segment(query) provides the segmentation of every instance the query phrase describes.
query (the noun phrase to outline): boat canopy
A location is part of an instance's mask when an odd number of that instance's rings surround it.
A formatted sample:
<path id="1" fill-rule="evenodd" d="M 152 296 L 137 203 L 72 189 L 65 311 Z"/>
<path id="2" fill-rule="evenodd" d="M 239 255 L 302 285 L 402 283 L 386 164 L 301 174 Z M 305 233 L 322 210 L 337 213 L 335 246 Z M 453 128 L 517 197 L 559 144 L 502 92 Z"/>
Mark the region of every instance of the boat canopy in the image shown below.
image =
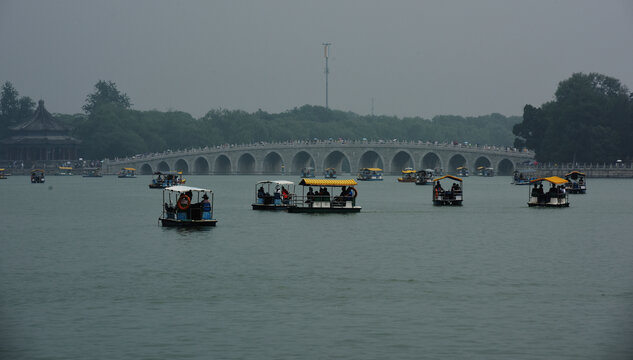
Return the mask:
<path id="1" fill-rule="evenodd" d="M 123 168 L 123 170 L 127 170 L 136 171 L 136 169 L 134 168 Z"/>
<path id="2" fill-rule="evenodd" d="M 59 166 L 58 168 L 61 170 L 71 170 L 74 168 L 70 167 Z"/>
<path id="3" fill-rule="evenodd" d="M 38 172 L 44 173 L 45 171 L 42 169 L 34 169 L 30 171 L 33 173 Z"/>
<path id="4" fill-rule="evenodd" d="M 263 181 L 259 181 L 255 184 L 271 184 L 288 185 L 294 185 L 294 182 L 289 181 L 285 180 L 265 180 Z"/>
<path id="5" fill-rule="evenodd" d="M 363 170 L 376 171 L 383 171 L 383 169 L 379 168 L 362 168 L 361 171 Z"/>
<path id="6" fill-rule="evenodd" d="M 308 186 L 350 186 L 357 185 L 356 181 L 352 179 L 312 179 L 303 178 L 299 184 L 299 185 Z"/>
<path id="7" fill-rule="evenodd" d="M 416 173 L 416 171 L 414 170 L 403 170 L 402 172 L 403 174 L 412 173 Z"/>
<path id="8" fill-rule="evenodd" d="M 5 169 L 4 168 L 0 168 L 0 171 L 4 171 Z"/>
<path id="9" fill-rule="evenodd" d="M 582 173 L 578 171 L 573 171 L 565 175 L 566 177 L 574 175 L 582 176 L 586 176 L 586 174 L 584 173 Z"/>
<path id="10" fill-rule="evenodd" d="M 546 181 L 556 185 L 564 184 L 569 182 L 568 180 L 561 178 L 557 176 L 552 176 L 550 177 L 542 178 L 538 178 L 530 181 L 530 183 L 532 183 Z"/>
<path id="11" fill-rule="evenodd" d="M 458 170 L 464 169 L 468 169 L 466 167 L 462 166 L 455 168 Z"/>
<path id="12" fill-rule="evenodd" d="M 446 175 L 439 178 L 433 180 L 433 182 L 435 182 L 443 179 L 448 178 L 461 182 L 463 181 L 462 179 L 451 175 Z"/>
<path id="13" fill-rule="evenodd" d="M 177 185 L 175 186 L 168 187 L 163 189 L 166 191 L 175 192 L 180 192 L 178 193 L 191 191 L 194 192 L 212 192 L 212 190 L 208 189 L 199 188 L 181 185 Z"/>
<path id="14" fill-rule="evenodd" d="M 182 171 L 156 171 L 155 170 L 154 175 L 182 175 Z M 130 170 L 134 170 L 136 169 L 132 169 Z"/>

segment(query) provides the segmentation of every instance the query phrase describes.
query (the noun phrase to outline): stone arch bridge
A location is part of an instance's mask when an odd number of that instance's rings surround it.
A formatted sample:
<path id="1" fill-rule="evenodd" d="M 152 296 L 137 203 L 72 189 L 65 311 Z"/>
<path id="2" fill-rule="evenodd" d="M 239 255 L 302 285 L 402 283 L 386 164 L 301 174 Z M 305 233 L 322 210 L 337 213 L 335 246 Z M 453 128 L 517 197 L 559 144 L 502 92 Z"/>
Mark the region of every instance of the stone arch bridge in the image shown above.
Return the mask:
<path id="1" fill-rule="evenodd" d="M 103 172 L 107 174 L 117 173 L 121 167 L 135 167 L 140 174 L 151 174 L 156 171 L 181 171 L 185 174 L 299 174 L 304 167 L 313 167 L 317 176 L 323 173 L 325 168 L 335 168 L 338 173 L 348 173 L 355 174 L 362 167 L 376 167 L 384 169 L 384 174 L 399 174 L 402 169 L 409 167 L 416 169 L 441 169 L 449 173 L 454 173 L 457 167 L 464 166 L 472 170 L 480 166 L 493 167 L 498 175 L 509 175 L 520 165 L 534 158 L 533 152 L 520 151 L 513 148 L 454 144 L 445 143 L 441 144 L 407 141 L 320 141 L 310 142 L 261 143 L 244 145 L 230 145 L 132 156 L 124 159 L 104 160 Z"/>

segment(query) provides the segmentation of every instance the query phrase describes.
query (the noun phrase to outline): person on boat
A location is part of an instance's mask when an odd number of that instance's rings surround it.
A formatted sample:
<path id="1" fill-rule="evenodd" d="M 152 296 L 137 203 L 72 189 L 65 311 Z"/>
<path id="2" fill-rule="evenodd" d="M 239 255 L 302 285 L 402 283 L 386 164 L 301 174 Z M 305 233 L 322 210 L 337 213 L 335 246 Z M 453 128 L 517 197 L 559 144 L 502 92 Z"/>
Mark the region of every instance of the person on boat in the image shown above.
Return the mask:
<path id="1" fill-rule="evenodd" d="M 289 193 L 287 189 L 283 186 L 282 186 L 281 190 L 281 194 L 283 202 L 286 204 L 289 202 Z"/>
<path id="2" fill-rule="evenodd" d="M 265 196 L 265 192 L 263 186 L 259 186 L 261 187 L 258 190 L 258 198 L 264 198 Z"/>
<path id="3" fill-rule="evenodd" d="M 534 183 L 533 190 L 532 188 L 531 195 L 533 197 L 538 197 L 539 195 L 539 190 L 536 183 Z"/>
<path id="4" fill-rule="evenodd" d="M 309 187 L 309 190 L 306 195 L 306 203 L 313 203 L 315 194 L 312 187 Z"/>
<path id="5" fill-rule="evenodd" d="M 566 191 L 565 187 L 564 185 L 560 185 L 559 188 L 559 192 L 562 197 L 565 197 Z"/>
<path id="6" fill-rule="evenodd" d="M 211 207 L 211 203 L 210 203 L 208 195 L 205 193 L 203 196 L 202 206 L 202 210 L 203 214 L 202 215 L 202 219 L 211 219 L 211 213 L 210 215 Z"/>

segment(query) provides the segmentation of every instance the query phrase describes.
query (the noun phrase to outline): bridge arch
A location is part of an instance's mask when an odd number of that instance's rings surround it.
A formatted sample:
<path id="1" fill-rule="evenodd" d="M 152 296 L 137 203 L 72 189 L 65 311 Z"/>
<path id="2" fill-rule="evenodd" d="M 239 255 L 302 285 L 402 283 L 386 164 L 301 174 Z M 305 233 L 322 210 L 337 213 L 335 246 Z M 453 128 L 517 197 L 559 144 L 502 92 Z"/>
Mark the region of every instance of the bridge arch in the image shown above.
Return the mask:
<path id="1" fill-rule="evenodd" d="M 433 170 L 442 168 L 442 165 L 440 157 L 435 153 L 433 152 L 428 152 L 423 156 L 421 165 L 423 170 L 424 169 L 433 169 Z"/>
<path id="2" fill-rule="evenodd" d="M 166 172 L 166 171 L 170 171 L 170 168 L 166 161 L 160 161 L 157 167 L 157 171 Z"/>
<path id="3" fill-rule="evenodd" d="M 217 174 L 230 174 L 231 172 L 231 162 L 228 156 L 227 156 L 223 154 L 218 156 L 215 160 L 214 165 L 214 173 Z"/>
<path id="4" fill-rule="evenodd" d="M 193 163 L 193 173 L 196 174 L 204 175 L 209 174 L 209 164 L 206 158 L 201 156 L 197 158 L 196 158 Z"/>
<path id="5" fill-rule="evenodd" d="M 305 151 L 299 151 L 293 158 L 292 163 L 292 167 L 291 171 L 296 174 L 300 173 L 301 169 L 305 167 L 315 167 L 315 161 L 313 156 L 309 153 Z"/>
<path id="6" fill-rule="evenodd" d="M 504 176 L 508 176 L 513 174 L 515 168 L 514 163 L 510 160 L 506 158 L 503 158 L 498 164 L 496 169 L 497 175 Z"/>
<path id="7" fill-rule="evenodd" d="M 271 151 L 264 157 L 263 161 L 263 165 L 262 172 L 265 174 L 278 174 L 282 173 L 282 168 L 284 164 L 283 159 L 280 154 L 275 151 Z"/>
<path id="8" fill-rule="evenodd" d="M 475 161 L 474 166 L 473 164 L 474 168 L 472 170 L 473 172 L 477 172 L 479 167 L 492 167 L 492 163 L 490 159 L 486 156 L 479 156 Z"/>
<path id="9" fill-rule="evenodd" d="M 459 154 L 455 154 L 449 159 L 447 172 L 450 173 L 454 174 L 457 172 L 457 168 L 461 166 L 469 167 L 466 159 L 463 155 Z"/>
<path id="10" fill-rule="evenodd" d="M 152 175 L 153 173 L 152 167 L 147 162 L 140 167 L 139 172 L 142 175 Z"/>
<path id="11" fill-rule="evenodd" d="M 413 156 L 407 151 L 401 150 L 394 156 L 391 162 L 391 171 L 394 173 L 400 173 L 401 170 L 408 167 L 413 168 L 414 166 Z"/>
<path id="12" fill-rule="evenodd" d="M 368 150 L 362 154 L 359 161 L 358 168 L 370 168 L 375 167 L 384 169 L 384 162 L 380 154 L 372 150 Z"/>
<path id="13" fill-rule="evenodd" d="M 324 169 L 330 168 L 334 168 L 338 173 L 351 173 L 351 168 L 349 158 L 341 151 L 336 150 L 331 152 L 325 157 L 323 165 Z"/>
<path id="14" fill-rule="evenodd" d="M 249 153 L 243 153 L 239 158 L 237 164 L 237 169 L 239 174 L 251 174 L 255 173 L 255 158 Z"/>
<path id="15" fill-rule="evenodd" d="M 176 171 L 180 171 L 184 174 L 189 174 L 189 166 L 185 159 L 180 159 L 178 160 L 177 160 L 174 166 Z"/>

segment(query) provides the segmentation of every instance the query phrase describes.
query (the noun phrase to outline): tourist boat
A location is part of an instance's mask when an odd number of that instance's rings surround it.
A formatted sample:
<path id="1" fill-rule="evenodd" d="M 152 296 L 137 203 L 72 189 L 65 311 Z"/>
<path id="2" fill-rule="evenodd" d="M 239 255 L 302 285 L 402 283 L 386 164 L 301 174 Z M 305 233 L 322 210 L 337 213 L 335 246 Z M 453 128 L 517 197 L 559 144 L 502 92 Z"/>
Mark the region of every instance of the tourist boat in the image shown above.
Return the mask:
<path id="1" fill-rule="evenodd" d="M 61 167 L 58 167 L 58 172 L 54 175 L 61 176 L 72 176 L 72 167 L 63 166 L 59 166 Z"/>
<path id="2" fill-rule="evenodd" d="M 465 166 L 461 166 L 456 169 L 457 175 L 458 176 L 464 177 L 468 177 L 469 176 L 469 172 L 468 168 L 464 167 Z"/>
<path id="3" fill-rule="evenodd" d="M 152 183 L 148 184 L 150 189 L 160 189 L 172 186 L 179 185 L 184 185 L 186 181 L 182 176 L 182 171 L 172 171 L 162 172 L 158 171 L 154 173 L 155 177 L 152 179 Z"/>
<path id="4" fill-rule="evenodd" d="M 513 176 L 512 184 L 517 185 L 529 185 L 532 180 L 536 179 L 536 176 L 534 176 L 535 171 L 531 169 L 526 169 L 528 170 L 521 170 L 523 171 L 516 170 L 514 171 Z"/>
<path id="5" fill-rule="evenodd" d="M 97 167 L 95 168 L 85 168 L 84 167 L 82 176 L 85 177 L 102 177 L 101 170 L 102 169 Z"/>
<path id="6" fill-rule="evenodd" d="M 358 175 L 356 180 L 367 181 L 382 181 L 383 179 L 383 170 L 379 168 L 361 168 Z"/>
<path id="7" fill-rule="evenodd" d="M 494 176 L 494 170 L 492 167 L 488 167 L 480 166 L 477 169 L 477 174 L 480 176 L 486 177 L 490 177 Z"/>
<path id="8" fill-rule="evenodd" d="M 566 187 L 567 192 L 573 194 L 586 194 L 586 174 L 582 173 L 578 171 L 573 171 L 565 175 L 565 179 L 568 180 Z"/>
<path id="9" fill-rule="evenodd" d="M 295 195 L 295 185 L 293 182 L 284 180 L 266 180 L 257 182 L 255 186 L 255 201 L 252 205 L 252 210 L 285 210 L 292 205 L 289 204 Z"/>
<path id="10" fill-rule="evenodd" d="M 302 179 L 299 185 L 302 185 L 302 194 L 294 196 L 291 200 L 288 212 L 293 213 L 341 213 L 360 212 L 361 207 L 356 205 L 356 199 L 359 192 L 354 187 L 358 183 L 352 179 Z M 315 191 L 312 187 L 320 187 Z M 340 195 L 334 195 L 334 194 L 339 193 L 340 186 Z M 306 186 L 308 190 L 306 193 Z"/>
<path id="11" fill-rule="evenodd" d="M 463 179 L 450 175 L 446 175 L 439 178 L 433 180 L 433 205 L 440 206 L 461 206 L 463 199 Z M 459 182 L 457 183 L 453 182 L 450 190 L 445 190 L 442 184 L 443 180 L 445 184 L 451 180 Z"/>
<path id="12" fill-rule="evenodd" d="M 214 195 L 212 191 L 208 189 L 198 188 L 181 185 L 169 187 L 163 189 L 163 200 L 162 213 L 159 219 L 163 227 L 195 227 L 216 226 L 217 220 L 213 218 L 214 212 Z"/>
<path id="13" fill-rule="evenodd" d="M 304 178 L 314 178 L 315 176 L 314 172 L 314 168 L 310 167 L 304 167 L 301 171 L 301 177 Z"/>
<path id="14" fill-rule="evenodd" d="M 416 185 L 424 185 L 431 184 L 434 175 L 434 171 L 431 169 L 424 169 L 426 170 L 421 170 L 416 173 L 416 179 L 415 181 Z"/>
<path id="15" fill-rule="evenodd" d="M 45 181 L 45 171 L 41 169 L 33 169 L 35 170 L 31 170 L 31 178 L 30 176 L 31 183 L 44 183 Z"/>
<path id="16" fill-rule="evenodd" d="M 398 182 L 415 182 L 416 180 L 416 172 L 414 169 L 410 168 L 406 168 L 401 172 L 402 176 L 398 178 Z"/>
<path id="17" fill-rule="evenodd" d="M 530 189 L 528 206 L 533 207 L 569 207 L 568 195 L 565 190 L 565 186 L 568 182 L 568 181 L 557 176 L 551 176 L 553 177 L 540 178 L 531 180 L 530 182 L 534 186 Z M 543 191 L 543 182 L 550 182 L 550 187 L 547 193 Z"/>
<path id="18" fill-rule="evenodd" d="M 5 170 L 4 168 L 0 168 L 0 179 L 7 179 L 7 175 L 5 174 Z"/>
<path id="19" fill-rule="evenodd" d="M 118 176 L 120 178 L 135 178 L 136 176 L 136 169 L 134 168 L 123 168 L 119 171 Z"/>
<path id="20" fill-rule="evenodd" d="M 324 177 L 327 178 L 332 179 L 336 178 L 336 170 L 333 168 L 326 168 L 324 172 Z"/>

